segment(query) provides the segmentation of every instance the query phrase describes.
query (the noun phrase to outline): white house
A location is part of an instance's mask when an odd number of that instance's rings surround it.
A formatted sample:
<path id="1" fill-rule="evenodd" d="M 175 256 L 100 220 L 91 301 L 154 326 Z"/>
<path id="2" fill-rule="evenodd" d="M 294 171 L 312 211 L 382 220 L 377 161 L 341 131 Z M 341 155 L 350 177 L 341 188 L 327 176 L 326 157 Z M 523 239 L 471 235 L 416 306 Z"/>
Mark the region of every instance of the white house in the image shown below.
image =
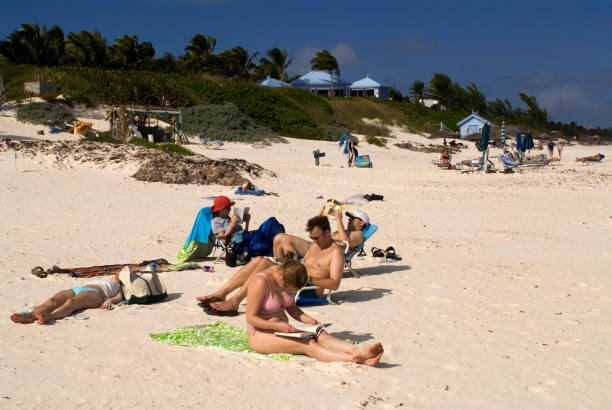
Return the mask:
<path id="1" fill-rule="evenodd" d="M 490 127 L 494 127 L 494 124 L 481 117 L 477 113 L 471 112 L 473 113 L 456 124 L 460 130 L 460 136 L 462 139 L 469 135 L 476 133 L 480 133 L 484 124 L 488 124 Z"/>
<path id="2" fill-rule="evenodd" d="M 315 70 L 305 74 L 291 83 L 291 87 L 304 90 L 317 94 L 330 95 L 345 96 L 351 83 L 338 77 L 336 74 L 332 74 L 334 91 L 330 92 L 331 87 L 330 80 L 330 74 L 325 71 L 319 71 Z"/>
<path id="3" fill-rule="evenodd" d="M 354 82 L 350 85 L 350 96 L 362 96 L 382 98 L 388 99 L 391 88 L 389 85 L 378 82 L 372 78 L 367 74 L 365 78 Z"/>
<path id="4" fill-rule="evenodd" d="M 281 86 L 283 87 L 287 87 L 291 88 L 292 87 L 290 84 L 282 82 L 279 80 L 272 78 L 268 75 L 265 79 L 258 82 L 257 84 L 261 86 L 276 87 L 280 88 Z"/>

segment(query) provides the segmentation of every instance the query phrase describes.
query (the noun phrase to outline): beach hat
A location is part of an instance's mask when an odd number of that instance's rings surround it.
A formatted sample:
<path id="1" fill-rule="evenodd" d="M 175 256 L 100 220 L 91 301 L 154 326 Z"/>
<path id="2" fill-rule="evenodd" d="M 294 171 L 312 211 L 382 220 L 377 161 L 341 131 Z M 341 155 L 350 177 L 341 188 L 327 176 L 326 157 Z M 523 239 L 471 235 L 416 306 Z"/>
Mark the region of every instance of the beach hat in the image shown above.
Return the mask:
<path id="1" fill-rule="evenodd" d="M 354 217 L 362 220 L 366 225 L 369 224 L 369 219 L 368 215 L 364 212 L 360 210 L 355 210 L 357 211 L 346 211 L 345 214 L 350 217 Z"/>
<path id="2" fill-rule="evenodd" d="M 234 201 L 230 201 L 228 197 L 224 196 L 218 196 L 214 199 L 214 203 L 211 212 L 216 212 L 220 210 L 228 208 L 234 205 L 235 203 Z"/>

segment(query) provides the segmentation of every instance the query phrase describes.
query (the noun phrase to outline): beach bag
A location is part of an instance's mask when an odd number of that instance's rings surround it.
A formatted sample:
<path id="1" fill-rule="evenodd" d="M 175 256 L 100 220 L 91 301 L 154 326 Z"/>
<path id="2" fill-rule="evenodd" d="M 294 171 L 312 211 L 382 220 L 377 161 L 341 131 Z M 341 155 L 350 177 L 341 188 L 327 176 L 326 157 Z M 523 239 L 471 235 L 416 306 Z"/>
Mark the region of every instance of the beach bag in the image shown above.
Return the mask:
<path id="1" fill-rule="evenodd" d="M 239 255 L 246 252 L 249 260 L 258 256 L 273 256 L 273 249 L 274 237 L 280 233 L 285 233 L 285 227 L 274 217 L 270 217 L 260 225 L 256 231 L 248 232 L 243 233 L 243 240 L 234 247 L 234 252 Z"/>
<path id="2" fill-rule="evenodd" d="M 119 274 L 119 279 L 121 283 L 120 290 L 127 304 L 149 304 L 157 302 L 167 297 L 167 293 L 165 285 L 159 276 L 154 270 L 153 264 L 149 264 L 137 272 L 132 271 L 129 266 L 125 265 Z"/>
<path id="3" fill-rule="evenodd" d="M 369 155 L 362 155 L 360 156 L 356 156 L 355 159 L 355 166 L 358 167 L 364 167 L 368 168 L 372 167 L 372 163 L 370 159 Z"/>

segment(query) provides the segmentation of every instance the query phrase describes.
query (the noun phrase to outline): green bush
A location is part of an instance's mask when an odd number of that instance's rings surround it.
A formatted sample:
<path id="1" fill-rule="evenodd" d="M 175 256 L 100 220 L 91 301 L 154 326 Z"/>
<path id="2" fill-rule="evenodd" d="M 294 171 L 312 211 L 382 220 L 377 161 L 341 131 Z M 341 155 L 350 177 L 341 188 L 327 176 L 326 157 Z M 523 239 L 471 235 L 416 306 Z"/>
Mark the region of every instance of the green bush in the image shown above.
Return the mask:
<path id="1" fill-rule="evenodd" d="M 385 147 L 387 143 L 387 140 L 383 138 L 378 138 L 373 136 L 366 138 L 366 142 L 367 142 L 370 144 L 381 147 Z"/>
<path id="2" fill-rule="evenodd" d="M 270 128 L 258 126 L 255 122 L 241 112 L 235 104 L 231 103 L 221 104 L 200 105 L 182 109 L 183 121 L 182 129 L 186 134 L 196 135 L 201 133 L 211 140 L 219 140 L 239 142 L 259 142 L 263 141 L 272 142 L 280 142 L 284 140 L 277 136 Z"/>
<path id="3" fill-rule="evenodd" d="M 151 142 L 145 139 L 137 138 L 131 138 L 128 142 L 129 144 L 146 147 L 168 152 L 173 152 L 181 155 L 188 156 L 196 155 L 194 152 L 180 145 L 170 143 L 160 144 L 151 143 Z"/>
<path id="4" fill-rule="evenodd" d="M 16 119 L 21 122 L 43 125 L 50 125 L 57 124 L 62 125 L 66 122 L 72 122 L 75 118 L 66 106 L 59 104 L 44 102 L 37 102 L 21 105 L 17 108 Z"/>

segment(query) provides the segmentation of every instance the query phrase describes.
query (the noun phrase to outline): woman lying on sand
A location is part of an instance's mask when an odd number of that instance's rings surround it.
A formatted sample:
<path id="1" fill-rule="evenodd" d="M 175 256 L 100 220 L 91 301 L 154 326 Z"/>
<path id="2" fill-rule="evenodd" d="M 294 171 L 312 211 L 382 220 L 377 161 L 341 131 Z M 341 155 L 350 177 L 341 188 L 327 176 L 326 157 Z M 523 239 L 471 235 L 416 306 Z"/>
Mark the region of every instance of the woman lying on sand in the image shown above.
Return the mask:
<path id="1" fill-rule="evenodd" d="M 595 161 L 599 161 L 603 158 L 603 154 L 599 153 L 598 154 L 590 156 L 582 157 L 576 157 L 576 161 L 578 162 Z"/>
<path id="2" fill-rule="evenodd" d="M 319 324 L 316 320 L 307 315 L 294 304 L 294 293 L 306 284 L 307 280 L 306 269 L 301 263 L 290 259 L 281 266 L 277 265 L 269 268 L 253 277 L 248 288 L 248 293 L 246 319 L 247 317 L 249 348 L 264 354 L 275 353 L 304 354 L 324 362 L 341 361 L 350 361 L 373 366 L 377 364 L 382 356 L 383 350 L 381 343 L 375 343 L 367 346 L 348 344 L 330 335 L 324 329 L 317 337 L 305 339 L 276 336 L 273 332 L 294 332 L 298 331 L 288 321 L 286 310 L 294 319 L 307 324 Z"/>
<path id="3" fill-rule="evenodd" d="M 110 280 L 89 280 L 88 284 L 82 287 L 74 287 L 70 289 L 60 291 L 30 312 L 24 313 L 15 313 L 10 317 L 13 322 L 25 324 L 36 322 L 41 325 L 50 320 L 54 320 L 61 319 L 76 311 L 93 308 L 110 309 L 112 305 L 116 304 L 123 300 L 123 296 L 119 291 L 119 280 L 117 276 L 113 275 Z"/>

